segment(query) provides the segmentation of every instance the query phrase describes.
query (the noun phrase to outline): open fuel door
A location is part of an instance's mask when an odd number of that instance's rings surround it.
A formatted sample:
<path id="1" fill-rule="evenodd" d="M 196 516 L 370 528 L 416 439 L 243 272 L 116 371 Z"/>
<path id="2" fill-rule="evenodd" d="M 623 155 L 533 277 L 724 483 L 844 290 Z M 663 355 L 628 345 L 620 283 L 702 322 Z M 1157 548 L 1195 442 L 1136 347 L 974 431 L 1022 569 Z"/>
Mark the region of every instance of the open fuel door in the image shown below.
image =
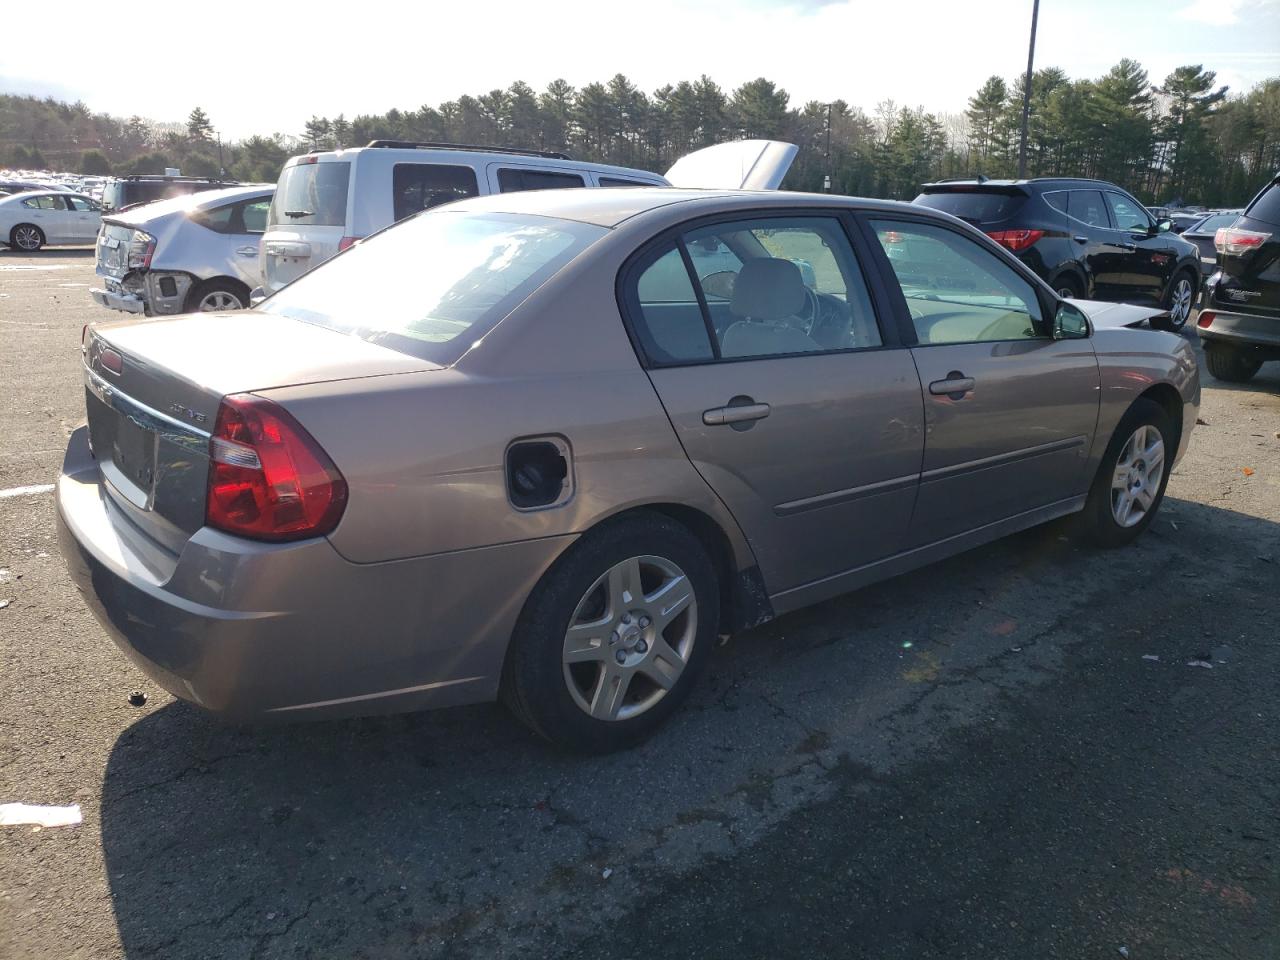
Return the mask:
<path id="1" fill-rule="evenodd" d="M 684 188 L 763 190 L 778 189 L 798 152 L 797 145 L 780 141 L 760 140 L 742 140 L 718 144 L 696 151 L 681 158 L 666 172 L 665 178 L 672 186 Z"/>

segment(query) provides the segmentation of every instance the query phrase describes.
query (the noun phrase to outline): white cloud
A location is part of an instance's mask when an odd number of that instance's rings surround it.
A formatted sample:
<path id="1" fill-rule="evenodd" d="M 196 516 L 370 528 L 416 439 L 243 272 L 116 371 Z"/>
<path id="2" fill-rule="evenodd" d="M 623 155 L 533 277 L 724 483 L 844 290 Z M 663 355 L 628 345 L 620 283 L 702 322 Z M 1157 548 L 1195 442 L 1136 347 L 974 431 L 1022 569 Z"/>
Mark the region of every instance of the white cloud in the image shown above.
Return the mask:
<path id="1" fill-rule="evenodd" d="M 1244 0 L 1194 0 L 1187 6 L 1176 13 L 1178 19 L 1217 26 L 1239 23 L 1239 12 Z"/>

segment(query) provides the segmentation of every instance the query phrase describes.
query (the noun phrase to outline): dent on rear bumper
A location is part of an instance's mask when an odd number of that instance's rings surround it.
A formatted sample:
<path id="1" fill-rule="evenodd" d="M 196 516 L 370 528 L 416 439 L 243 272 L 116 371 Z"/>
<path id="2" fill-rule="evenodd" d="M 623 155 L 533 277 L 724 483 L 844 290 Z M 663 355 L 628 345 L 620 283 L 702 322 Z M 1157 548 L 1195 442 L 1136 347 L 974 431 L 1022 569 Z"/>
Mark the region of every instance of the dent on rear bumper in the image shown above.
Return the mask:
<path id="1" fill-rule="evenodd" d="M 82 429 L 73 436 L 56 494 L 59 546 L 74 581 L 105 630 L 138 667 L 169 692 L 215 712 L 238 717 L 343 715 L 442 706 L 494 699 L 509 637 L 529 589 L 573 538 L 559 537 L 385 563 L 353 564 L 343 559 L 325 539 L 273 545 L 244 540 L 206 528 L 193 535 L 178 556 L 167 554 L 119 515 L 105 496 Z"/>

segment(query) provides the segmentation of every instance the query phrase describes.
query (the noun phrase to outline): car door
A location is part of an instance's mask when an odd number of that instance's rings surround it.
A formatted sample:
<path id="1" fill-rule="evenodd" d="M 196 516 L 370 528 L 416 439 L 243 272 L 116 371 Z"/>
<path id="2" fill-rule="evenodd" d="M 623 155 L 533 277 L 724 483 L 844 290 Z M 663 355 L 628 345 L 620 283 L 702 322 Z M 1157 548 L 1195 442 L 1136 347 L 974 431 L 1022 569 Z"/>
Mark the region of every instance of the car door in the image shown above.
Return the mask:
<path id="1" fill-rule="evenodd" d="M 1125 302 L 1157 303 L 1161 301 L 1166 283 L 1177 263 L 1177 253 L 1169 239 L 1170 234 L 1156 232 L 1154 222 L 1145 208 L 1135 200 L 1112 190 L 1103 192 L 1113 226 L 1111 244 L 1119 252 L 1113 256 L 1116 268 L 1111 272 L 1113 291 L 1107 298 Z"/>
<path id="2" fill-rule="evenodd" d="M 899 551 L 909 522 L 923 448 L 920 385 L 909 351 L 897 343 L 894 329 L 882 330 L 861 262 L 839 217 L 827 214 L 770 214 L 698 225 L 663 236 L 624 273 L 623 291 L 630 327 L 653 384 L 689 458 L 738 521 L 752 545 L 768 590 L 776 594 L 874 561 Z M 715 261 L 696 266 L 690 252 L 695 248 Z"/>
<path id="3" fill-rule="evenodd" d="M 1067 205 L 1067 225 L 1072 237 L 1072 243 L 1079 251 L 1079 255 L 1093 284 L 1092 296 L 1101 299 L 1111 299 L 1111 294 L 1120 279 L 1112 274 L 1124 265 L 1115 258 L 1124 252 L 1111 244 L 1116 240 L 1105 201 L 1099 189 L 1075 189 L 1066 191 Z"/>
<path id="4" fill-rule="evenodd" d="M 68 197 L 66 201 L 71 211 L 71 226 L 74 235 L 68 238 L 71 242 L 84 243 L 93 242 L 96 238 L 99 230 L 101 219 L 100 207 L 91 200 L 81 197 Z"/>
<path id="5" fill-rule="evenodd" d="M 921 546 L 1082 496 L 1087 486 L 1085 468 L 1099 409 L 1099 372 L 1091 340 L 1054 340 L 1050 335 L 1052 297 L 982 239 L 942 224 L 877 216 L 868 225 L 886 252 L 886 266 L 898 278 L 899 309 L 907 315 L 917 343 L 910 349 L 923 386 L 926 437 L 920 486 L 906 545 Z"/>
<path id="6" fill-rule="evenodd" d="M 262 280 L 259 268 L 261 239 L 264 233 L 272 197 L 268 194 L 262 197 L 248 199 L 239 203 L 231 222 L 235 231 L 232 237 L 233 245 L 230 258 L 232 269 L 237 277 L 251 289 L 261 284 Z"/>

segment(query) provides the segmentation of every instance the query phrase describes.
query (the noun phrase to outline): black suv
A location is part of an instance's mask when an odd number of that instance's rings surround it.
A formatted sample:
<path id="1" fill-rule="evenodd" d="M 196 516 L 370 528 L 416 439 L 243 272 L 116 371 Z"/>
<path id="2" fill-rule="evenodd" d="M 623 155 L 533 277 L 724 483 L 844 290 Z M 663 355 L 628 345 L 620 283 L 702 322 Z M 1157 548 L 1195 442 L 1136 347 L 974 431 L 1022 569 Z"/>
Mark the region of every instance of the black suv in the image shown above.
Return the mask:
<path id="1" fill-rule="evenodd" d="M 1253 198 L 1243 214 L 1230 226 L 1216 231 L 1215 245 L 1218 256 L 1218 272 L 1207 281 L 1205 302 L 1197 321 L 1209 372 L 1217 379 L 1242 383 L 1254 377 L 1263 362 L 1280 360 L 1280 173 Z"/>
<path id="2" fill-rule="evenodd" d="M 134 206 L 202 191 L 240 185 L 240 181 L 190 177 L 151 175 L 122 177 L 107 183 L 102 196 L 103 212 L 119 212 Z"/>
<path id="3" fill-rule="evenodd" d="M 1197 247 L 1173 233 L 1169 219 L 1156 221 L 1142 204 L 1118 186 L 1099 180 L 1052 178 L 1024 180 L 995 180 L 980 178 L 927 183 L 914 202 L 947 212 L 973 224 L 1016 255 L 1062 296 L 1158 305 L 1168 312 L 1152 324 L 1173 330 L 1181 329 L 1189 317 L 1202 280 Z"/>

